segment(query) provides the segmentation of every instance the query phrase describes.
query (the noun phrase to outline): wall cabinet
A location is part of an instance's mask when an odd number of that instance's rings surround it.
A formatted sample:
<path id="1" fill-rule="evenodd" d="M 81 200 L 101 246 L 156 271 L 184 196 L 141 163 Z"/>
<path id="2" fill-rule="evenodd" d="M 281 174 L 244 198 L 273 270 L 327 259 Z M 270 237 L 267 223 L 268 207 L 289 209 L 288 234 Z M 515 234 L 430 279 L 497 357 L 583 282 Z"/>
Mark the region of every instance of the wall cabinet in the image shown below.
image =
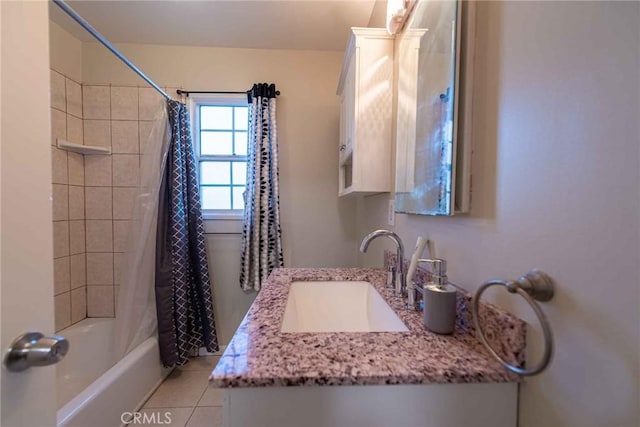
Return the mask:
<path id="1" fill-rule="evenodd" d="M 383 29 L 373 28 L 352 28 L 340 77 L 337 93 L 340 97 L 341 108 L 340 117 L 339 162 L 339 195 L 384 193 L 391 191 L 393 71 L 393 52 L 394 38 Z"/>

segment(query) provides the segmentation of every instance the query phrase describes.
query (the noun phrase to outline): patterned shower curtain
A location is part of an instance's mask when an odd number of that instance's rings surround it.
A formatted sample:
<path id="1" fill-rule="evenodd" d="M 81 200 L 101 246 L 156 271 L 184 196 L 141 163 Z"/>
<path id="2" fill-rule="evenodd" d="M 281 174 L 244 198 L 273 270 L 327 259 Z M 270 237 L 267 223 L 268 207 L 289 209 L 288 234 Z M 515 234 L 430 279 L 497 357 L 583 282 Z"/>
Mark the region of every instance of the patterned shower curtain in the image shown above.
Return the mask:
<path id="1" fill-rule="evenodd" d="M 250 114 L 247 175 L 242 243 L 240 284 L 243 290 L 248 291 L 252 290 L 259 291 L 263 282 L 273 269 L 284 266 L 282 249 L 279 207 L 278 172 L 278 152 L 276 122 L 276 89 L 274 84 L 255 84 L 249 92 Z"/>
<path id="2" fill-rule="evenodd" d="M 210 352 L 218 351 L 218 345 L 213 312 L 212 294 L 210 285 L 199 191 L 188 114 L 185 104 L 170 100 L 167 105 L 171 132 L 171 140 L 169 145 L 165 170 L 162 175 L 158 213 L 155 290 L 161 360 L 165 367 L 185 364 L 191 352 L 203 346 Z"/>

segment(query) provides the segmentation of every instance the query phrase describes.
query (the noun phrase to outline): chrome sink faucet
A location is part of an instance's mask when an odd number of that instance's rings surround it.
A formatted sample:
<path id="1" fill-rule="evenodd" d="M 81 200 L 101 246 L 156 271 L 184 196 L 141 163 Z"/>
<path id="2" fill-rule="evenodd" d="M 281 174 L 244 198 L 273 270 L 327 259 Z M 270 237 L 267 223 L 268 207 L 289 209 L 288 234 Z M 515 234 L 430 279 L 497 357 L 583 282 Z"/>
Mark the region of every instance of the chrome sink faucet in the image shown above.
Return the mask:
<path id="1" fill-rule="evenodd" d="M 398 297 L 402 297 L 407 294 L 406 279 L 406 275 L 404 267 L 404 248 L 401 238 L 395 233 L 388 230 L 376 230 L 364 237 L 361 244 L 360 249 L 362 253 L 366 252 L 371 241 L 378 237 L 384 236 L 389 238 L 394 241 L 396 248 L 397 269 L 395 277 L 394 296 Z"/>

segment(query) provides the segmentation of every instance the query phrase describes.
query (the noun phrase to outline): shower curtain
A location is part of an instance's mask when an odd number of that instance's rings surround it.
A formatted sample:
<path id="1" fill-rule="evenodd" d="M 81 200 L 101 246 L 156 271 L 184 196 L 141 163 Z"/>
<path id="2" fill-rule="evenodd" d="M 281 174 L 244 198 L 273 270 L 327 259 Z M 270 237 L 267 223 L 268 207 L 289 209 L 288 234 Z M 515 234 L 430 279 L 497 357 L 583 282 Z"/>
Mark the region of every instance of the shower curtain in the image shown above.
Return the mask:
<path id="1" fill-rule="evenodd" d="M 141 136 L 140 177 L 135 195 L 131 222 L 127 250 L 122 258 L 123 263 L 118 296 L 115 326 L 115 352 L 118 360 L 156 333 L 157 321 L 155 302 L 154 279 L 156 244 L 156 234 L 158 211 L 158 201 L 161 178 L 165 166 L 170 135 L 166 108 L 160 108 L 154 119 L 151 133 Z"/>
<path id="2" fill-rule="evenodd" d="M 158 331 L 162 361 L 165 366 L 184 364 L 189 350 L 204 344 L 209 351 L 217 351 L 218 347 L 213 317 L 212 300 L 204 249 L 204 238 L 194 166 L 194 160 L 185 105 L 170 100 L 165 108 L 160 109 L 154 120 L 151 133 L 140 139 L 141 154 L 140 177 L 135 198 L 127 251 L 123 257 L 121 284 L 118 295 L 115 332 L 115 352 L 118 360 Z M 180 245 L 184 237 L 190 238 L 191 242 Z M 157 253 L 158 245 L 163 251 L 159 258 Z M 161 272 L 155 272 L 160 260 Z M 157 306 L 159 300 L 165 302 L 161 308 Z M 174 261 L 177 265 L 176 275 L 173 269 Z M 163 319 L 158 330 L 159 318 Z M 175 201 L 170 206 L 167 201 Z M 176 296 L 174 305 L 174 287 Z"/>
<path id="3" fill-rule="evenodd" d="M 263 282 L 273 269 L 284 266 L 282 247 L 279 209 L 278 164 L 278 152 L 276 118 L 276 88 L 274 84 L 255 84 L 248 93 L 251 105 L 250 114 L 247 173 L 242 241 L 240 285 L 244 291 L 259 291 Z"/>
<path id="4" fill-rule="evenodd" d="M 211 287 L 209 277 L 195 158 L 186 106 L 180 102 L 169 100 L 167 104 L 171 133 L 171 138 L 160 190 L 157 226 L 155 288 L 159 343 L 162 363 L 167 367 L 186 364 L 189 354 L 203 346 L 212 353 L 219 349 L 214 321 Z"/>

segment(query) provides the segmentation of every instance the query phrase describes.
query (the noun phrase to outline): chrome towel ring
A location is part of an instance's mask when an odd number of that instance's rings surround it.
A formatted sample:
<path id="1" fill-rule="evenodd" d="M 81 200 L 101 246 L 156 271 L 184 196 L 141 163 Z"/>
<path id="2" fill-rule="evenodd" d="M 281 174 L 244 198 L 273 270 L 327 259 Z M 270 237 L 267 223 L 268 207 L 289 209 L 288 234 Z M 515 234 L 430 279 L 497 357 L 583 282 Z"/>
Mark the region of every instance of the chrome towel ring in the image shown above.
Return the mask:
<path id="1" fill-rule="evenodd" d="M 473 298 L 472 305 L 472 316 L 478 339 L 486 348 L 491 355 L 511 371 L 524 376 L 529 376 L 538 374 L 546 369 L 551 359 L 553 351 L 553 339 L 551 329 L 548 320 L 539 306 L 535 301 L 545 302 L 551 300 L 554 294 L 554 290 L 553 281 L 550 276 L 543 272 L 538 270 L 531 270 L 516 281 L 511 281 L 493 280 L 483 283 L 477 291 Z M 540 363 L 532 368 L 528 369 L 523 369 L 508 363 L 499 355 L 491 347 L 487 341 L 479 321 L 479 303 L 483 292 L 492 285 L 499 285 L 504 286 L 510 293 L 518 293 L 527 301 L 534 311 L 542 327 L 544 338 L 544 351 L 542 359 Z"/>

